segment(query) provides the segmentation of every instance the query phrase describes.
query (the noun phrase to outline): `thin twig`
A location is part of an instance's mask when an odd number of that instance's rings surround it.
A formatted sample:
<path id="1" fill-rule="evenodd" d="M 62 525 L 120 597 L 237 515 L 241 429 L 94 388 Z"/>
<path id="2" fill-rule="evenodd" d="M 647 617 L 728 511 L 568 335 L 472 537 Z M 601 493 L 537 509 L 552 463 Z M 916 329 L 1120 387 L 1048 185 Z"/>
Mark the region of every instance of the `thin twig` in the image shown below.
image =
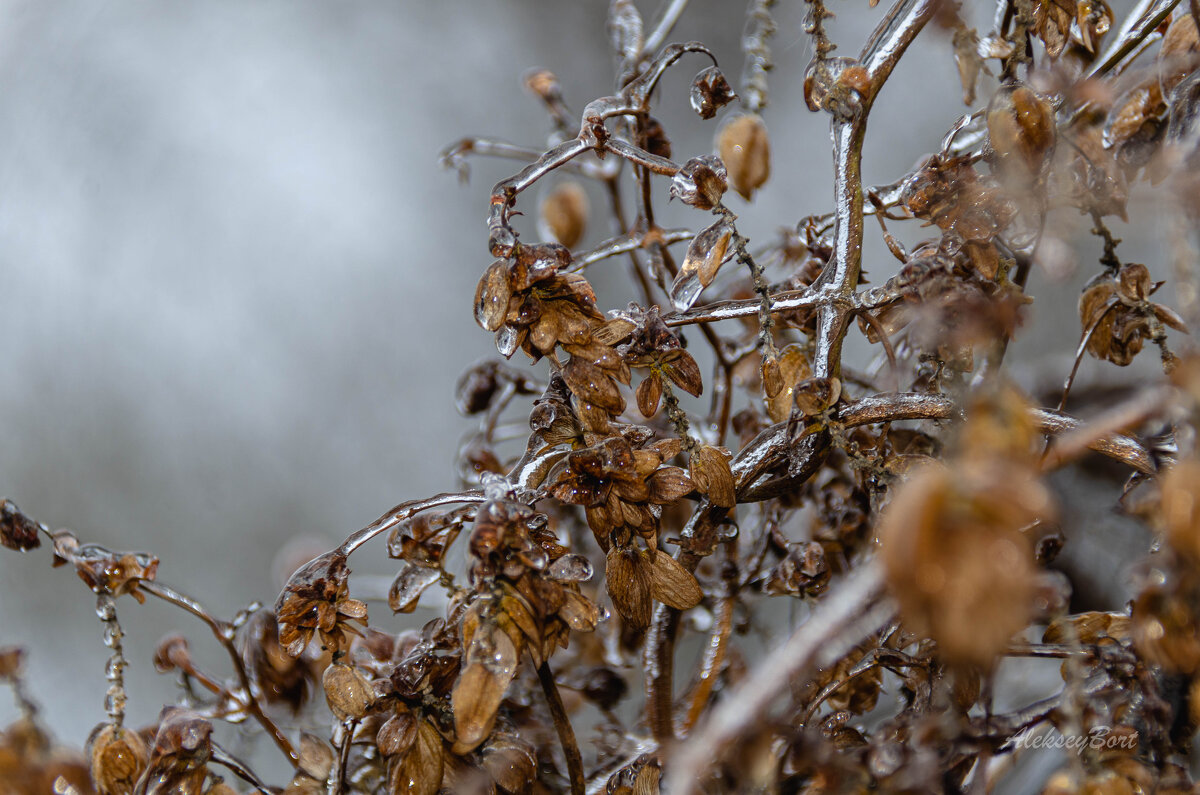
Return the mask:
<path id="1" fill-rule="evenodd" d="M 581 755 L 569 717 L 566 712 L 548 661 L 543 661 L 537 670 L 540 683 L 555 725 L 567 764 L 572 795 L 585 795 L 586 785 Z"/>

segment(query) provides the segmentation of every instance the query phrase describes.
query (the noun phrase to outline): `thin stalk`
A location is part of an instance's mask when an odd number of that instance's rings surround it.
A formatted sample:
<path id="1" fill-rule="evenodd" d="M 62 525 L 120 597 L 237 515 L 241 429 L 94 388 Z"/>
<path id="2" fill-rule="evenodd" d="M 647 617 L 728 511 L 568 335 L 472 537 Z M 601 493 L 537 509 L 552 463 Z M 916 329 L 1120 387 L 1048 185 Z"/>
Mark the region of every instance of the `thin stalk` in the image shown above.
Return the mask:
<path id="1" fill-rule="evenodd" d="M 681 735 L 687 736 L 707 706 L 719 675 L 732 629 L 733 608 L 735 600 L 732 596 L 724 596 L 718 603 L 716 619 L 704 652 L 698 680 L 692 694 L 682 722 Z"/>
<path id="2" fill-rule="evenodd" d="M 585 795 L 586 784 L 581 754 L 577 744 L 574 732 L 564 706 L 548 661 L 543 661 L 537 670 L 540 683 L 566 758 L 572 795 Z"/>

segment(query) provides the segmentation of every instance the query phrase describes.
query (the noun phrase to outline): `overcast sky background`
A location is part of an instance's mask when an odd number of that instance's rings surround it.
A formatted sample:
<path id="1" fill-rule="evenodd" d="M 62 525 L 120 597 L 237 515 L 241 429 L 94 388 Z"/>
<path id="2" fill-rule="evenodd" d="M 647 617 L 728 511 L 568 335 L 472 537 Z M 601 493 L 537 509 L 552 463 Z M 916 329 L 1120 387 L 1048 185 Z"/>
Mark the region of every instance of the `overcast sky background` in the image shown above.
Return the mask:
<path id="1" fill-rule="evenodd" d="M 0 352 L 0 491 L 37 519 L 116 549 L 145 549 L 161 556 L 159 578 L 227 616 L 254 599 L 272 603 L 280 586 L 269 574 L 275 553 L 290 540 L 312 536 L 331 546 L 399 501 L 457 487 L 452 454 L 471 424 L 453 410 L 453 383 L 463 368 L 494 349 L 469 312 L 475 284 L 487 262 L 485 218 L 489 185 L 517 169 L 509 162 L 473 161 L 469 186 L 437 167 L 437 151 L 463 134 L 483 134 L 534 146 L 543 146 L 550 123 L 519 82 L 529 66 L 557 71 L 572 109 L 612 91 L 612 64 L 603 27 L 607 2 L 236 0 L 178 3 L 155 0 L 0 0 Z M 103 715 L 103 649 L 92 596 L 72 572 L 51 568 L 46 548 L 23 556 L 0 551 L 0 643 L 28 646 L 31 690 L 61 738 L 79 744 Z M 828 121 L 803 109 L 800 75 L 811 54 L 799 3 L 780 3 L 773 101 L 765 116 L 774 136 L 774 176 L 753 210 L 732 199 L 754 239 L 830 206 Z M 905 58 L 878 104 L 866 149 L 867 183 L 891 182 L 936 142 L 963 109 L 948 41 L 931 32 L 928 46 Z M 148 723 L 174 690 L 149 664 L 154 643 L 171 628 L 186 632 L 197 650 L 214 646 L 200 623 L 158 605 L 118 604 L 129 637 L 132 724 Z M 680 160 L 710 151 L 715 123 L 699 121 L 687 107 L 686 85 L 705 62 L 693 57 L 670 74 L 658 110 Z M 736 81 L 743 3 L 696 0 L 675 39 L 704 39 Z M 884 9 L 837 4 L 839 55 L 856 53 Z M 380 543 L 354 558 L 355 571 L 389 571 Z M 385 605 L 373 605 L 373 619 L 388 628 L 411 626 L 429 616 L 390 618 Z M 596 274 L 615 308 L 630 299 L 611 278 Z M 677 206 L 664 215 L 668 223 L 699 223 Z M 609 231 L 598 222 L 588 236 L 596 243 Z M 13 714 L 0 699 L 0 722 Z"/>

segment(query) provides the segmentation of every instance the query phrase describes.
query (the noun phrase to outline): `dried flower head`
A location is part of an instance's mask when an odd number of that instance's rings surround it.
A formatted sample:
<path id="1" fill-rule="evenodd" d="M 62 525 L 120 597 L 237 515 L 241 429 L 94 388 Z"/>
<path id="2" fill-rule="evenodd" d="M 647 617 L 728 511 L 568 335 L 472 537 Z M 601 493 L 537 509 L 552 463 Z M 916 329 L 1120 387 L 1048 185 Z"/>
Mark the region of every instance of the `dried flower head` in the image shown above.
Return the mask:
<path id="1" fill-rule="evenodd" d="M 36 548 L 41 545 L 39 535 L 40 525 L 24 515 L 14 503 L 3 498 L 0 502 L 0 545 L 14 550 L 23 551 Z"/>
<path id="2" fill-rule="evenodd" d="M 314 559 L 299 569 L 291 576 L 276 602 L 274 609 L 279 630 L 279 639 L 290 656 L 297 657 L 304 651 L 315 633 L 319 634 L 321 645 L 335 653 L 347 647 L 346 634 L 362 634 L 348 622 L 366 622 L 367 610 L 365 603 L 349 597 L 348 579 L 350 574 L 345 555 L 337 550 Z"/>

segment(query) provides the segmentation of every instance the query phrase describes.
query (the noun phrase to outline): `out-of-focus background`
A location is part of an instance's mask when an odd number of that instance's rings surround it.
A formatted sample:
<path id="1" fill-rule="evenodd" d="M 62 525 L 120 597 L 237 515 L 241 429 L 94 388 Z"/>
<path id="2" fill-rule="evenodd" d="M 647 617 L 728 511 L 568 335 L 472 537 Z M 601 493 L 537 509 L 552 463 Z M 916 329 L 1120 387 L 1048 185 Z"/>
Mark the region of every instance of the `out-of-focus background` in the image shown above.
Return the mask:
<path id="1" fill-rule="evenodd" d="M 520 167 L 509 161 L 473 161 L 469 185 L 437 166 L 439 149 L 472 133 L 541 148 L 551 124 L 519 79 L 530 66 L 556 71 L 573 110 L 613 90 L 603 2 L 328 2 L 324 0 L 213 0 L 197 3 L 0 0 L 0 353 L 0 493 L 52 528 L 71 527 L 85 540 L 158 554 L 160 578 L 226 616 L 256 599 L 270 604 L 280 589 L 271 567 L 280 549 L 302 538 L 328 547 L 401 500 L 457 487 L 452 454 L 471 425 L 453 409 L 453 384 L 464 367 L 493 351 L 490 336 L 475 327 L 470 310 L 475 284 L 487 262 L 485 218 L 489 186 Z M 0 642 L 29 648 L 30 688 L 60 738 L 78 745 L 103 717 L 104 658 L 93 597 L 70 570 L 51 570 L 45 550 L 0 553 Z M 830 205 L 828 120 L 804 108 L 800 78 L 811 54 L 801 3 L 779 3 L 771 107 L 774 177 L 751 208 L 732 198 L 750 236 L 760 241 Z M 896 180 L 964 111 L 947 35 L 931 30 L 903 61 L 877 104 L 866 150 L 867 183 Z M 132 724 L 145 724 L 176 691 L 149 663 L 154 643 L 169 630 L 184 631 L 198 650 L 214 646 L 200 623 L 160 605 L 118 604 L 127 635 Z M 702 122 L 688 109 L 686 86 L 706 61 L 694 57 L 669 74 L 658 110 L 680 160 L 710 151 L 716 122 Z M 744 3 L 695 0 L 673 39 L 706 41 L 736 82 Z M 1037 360 L 1060 379 L 1074 341 L 1073 295 L 1092 265 L 1065 263 L 1059 292 L 1070 309 L 1047 321 L 1064 332 L 1053 351 L 1035 335 L 1014 346 L 1013 362 Z M 842 54 L 855 54 L 884 9 L 837 3 L 833 34 Z M 380 543 L 354 558 L 355 571 L 389 571 Z M 885 278 L 896 268 L 873 234 L 867 269 Z M 373 604 L 373 621 L 390 628 L 419 625 L 428 615 L 391 618 L 385 604 Z M 629 301 L 618 280 L 597 274 L 607 309 Z M 667 224 L 699 224 L 678 205 L 665 213 Z M 609 235 L 599 221 L 587 235 L 590 244 Z M 1051 277 L 1039 271 L 1030 289 L 1044 291 Z M 653 19 L 658 3 L 642 0 L 641 12 Z M 1017 368 L 1029 388 L 1042 375 Z M 1104 371 L 1089 361 L 1083 379 Z M 14 714 L 4 700 L 0 722 Z"/>

